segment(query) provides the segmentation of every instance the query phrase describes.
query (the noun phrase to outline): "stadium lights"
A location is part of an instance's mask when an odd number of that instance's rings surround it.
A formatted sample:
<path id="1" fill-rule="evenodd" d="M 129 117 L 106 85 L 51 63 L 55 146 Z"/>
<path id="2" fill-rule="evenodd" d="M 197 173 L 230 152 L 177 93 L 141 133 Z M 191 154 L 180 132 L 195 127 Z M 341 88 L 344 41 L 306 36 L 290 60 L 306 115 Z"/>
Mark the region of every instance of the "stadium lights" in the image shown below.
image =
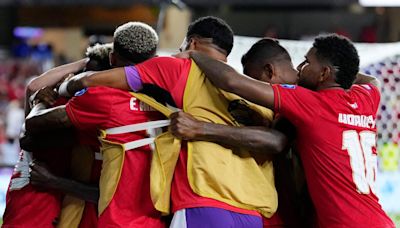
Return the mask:
<path id="1" fill-rule="evenodd" d="M 400 0 L 359 0 L 359 4 L 362 6 L 367 7 L 396 7 L 400 6 Z"/>

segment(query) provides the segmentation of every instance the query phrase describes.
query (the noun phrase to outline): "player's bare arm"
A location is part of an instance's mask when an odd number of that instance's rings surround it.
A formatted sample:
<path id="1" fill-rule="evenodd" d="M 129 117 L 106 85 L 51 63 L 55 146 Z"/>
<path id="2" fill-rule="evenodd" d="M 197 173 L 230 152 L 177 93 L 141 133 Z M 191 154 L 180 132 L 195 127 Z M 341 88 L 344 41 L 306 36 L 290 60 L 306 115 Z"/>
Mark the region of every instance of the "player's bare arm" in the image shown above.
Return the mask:
<path id="1" fill-rule="evenodd" d="M 71 146 L 77 143 L 75 136 L 74 138 L 75 133 L 72 129 L 68 129 L 60 131 L 53 131 L 43 132 L 39 134 L 33 134 L 26 132 L 21 136 L 19 140 L 21 149 L 25 150 L 30 152 L 39 153 L 46 150 L 54 148 L 66 148 Z"/>
<path id="2" fill-rule="evenodd" d="M 261 153 L 268 153 L 273 154 L 282 152 L 286 147 L 288 140 L 284 134 L 276 130 L 264 127 L 238 127 L 209 123 L 197 120 L 189 114 L 182 112 L 176 112 L 170 115 L 171 121 L 170 130 L 175 137 L 187 140 L 198 140 L 214 142 L 236 148 L 240 147 Z"/>
<path id="3" fill-rule="evenodd" d="M 48 170 L 45 165 L 37 161 L 30 164 L 31 172 L 31 183 L 36 186 L 46 188 L 62 191 L 62 192 L 79 198 L 89 202 L 98 203 L 99 195 L 99 187 L 81 183 L 74 180 L 62 178 L 55 175 Z"/>
<path id="4" fill-rule="evenodd" d="M 199 52 L 193 51 L 189 53 L 190 56 L 196 63 L 205 74 L 207 77 L 215 86 L 227 91 L 234 93 L 240 96 L 245 99 L 268 108 L 273 109 L 274 107 L 274 95 L 273 90 L 270 84 L 263 82 L 255 80 L 245 75 L 239 73 L 234 69 L 228 65 L 220 61 L 212 59 L 205 55 Z"/>
<path id="5" fill-rule="evenodd" d="M 73 126 L 67 114 L 65 109 L 65 105 L 59 106 L 52 108 L 47 109 L 43 103 L 39 103 L 33 107 L 26 119 L 25 124 L 26 131 L 33 134 L 51 130 L 52 129 L 63 129 L 68 128 Z"/>
<path id="6" fill-rule="evenodd" d="M 28 84 L 26 90 L 26 98 L 28 98 L 34 93 L 40 89 L 47 86 L 49 87 L 53 87 L 67 76 L 72 73 L 76 73 L 84 68 L 86 64 L 88 59 L 85 58 L 80 60 L 67 64 L 59 66 L 49 70 L 37 77 L 31 80 Z M 25 108 L 25 113 L 27 116 L 30 111 L 31 107 L 28 99 L 26 99 Z"/>
<path id="7" fill-rule="evenodd" d="M 355 84 L 371 84 L 376 86 L 377 87 L 381 86 L 379 80 L 375 77 L 371 75 L 364 74 L 360 72 L 357 75 L 356 79 L 354 83 Z"/>
<path id="8" fill-rule="evenodd" d="M 57 83 L 67 76 L 69 75 L 67 74 L 75 73 L 84 68 L 88 60 L 89 59 L 85 58 L 74 62 L 56 67 L 47 71 L 41 75 L 33 79 L 27 86 L 27 87 L 30 91 L 34 92 L 46 86 L 54 87 Z"/>
<path id="9" fill-rule="evenodd" d="M 60 87 L 60 95 L 68 96 L 72 96 L 76 92 L 84 88 L 88 87 L 105 86 L 125 90 L 131 90 L 126 79 L 124 68 L 115 68 L 113 69 L 104 71 L 92 72 L 85 72 L 75 76 L 68 81 L 63 83 Z"/>

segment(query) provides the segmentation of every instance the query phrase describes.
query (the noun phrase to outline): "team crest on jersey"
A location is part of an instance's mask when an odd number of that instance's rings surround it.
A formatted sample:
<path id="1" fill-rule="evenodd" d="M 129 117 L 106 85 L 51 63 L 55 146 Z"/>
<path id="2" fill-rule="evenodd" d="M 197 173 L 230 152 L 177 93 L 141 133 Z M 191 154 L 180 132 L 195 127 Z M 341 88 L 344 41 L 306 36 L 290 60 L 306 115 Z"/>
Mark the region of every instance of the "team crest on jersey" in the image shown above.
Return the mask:
<path id="1" fill-rule="evenodd" d="M 290 89 L 295 89 L 296 87 L 296 85 L 284 84 L 279 85 L 283 88 Z"/>
<path id="2" fill-rule="evenodd" d="M 74 95 L 75 96 L 80 96 L 86 93 L 87 89 L 88 88 L 85 88 L 81 90 L 76 92 Z"/>

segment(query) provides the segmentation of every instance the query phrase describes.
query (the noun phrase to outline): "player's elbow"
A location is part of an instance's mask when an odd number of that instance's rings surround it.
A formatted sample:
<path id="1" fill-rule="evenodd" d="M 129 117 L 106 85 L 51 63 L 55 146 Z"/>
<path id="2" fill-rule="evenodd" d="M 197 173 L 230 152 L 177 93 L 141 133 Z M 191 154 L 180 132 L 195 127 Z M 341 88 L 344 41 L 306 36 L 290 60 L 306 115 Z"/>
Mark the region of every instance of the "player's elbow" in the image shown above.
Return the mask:
<path id="1" fill-rule="evenodd" d="M 283 133 L 275 131 L 273 135 L 269 137 L 268 141 L 265 142 L 263 146 L 262 151 L 266 151 L 270 154 L 277 154 L 282 152 L 286 149 L 288 144 L 288 140 L 286 136 Z"/>
<path id="2" fill-rule="evenodd" d="M 286 137 L 282 134 L 281 136 L 277 137 L 276 141 L 273 147 L 272 151 L 276 154 L 283 152 L 287 147 L 288 142 Z"/>

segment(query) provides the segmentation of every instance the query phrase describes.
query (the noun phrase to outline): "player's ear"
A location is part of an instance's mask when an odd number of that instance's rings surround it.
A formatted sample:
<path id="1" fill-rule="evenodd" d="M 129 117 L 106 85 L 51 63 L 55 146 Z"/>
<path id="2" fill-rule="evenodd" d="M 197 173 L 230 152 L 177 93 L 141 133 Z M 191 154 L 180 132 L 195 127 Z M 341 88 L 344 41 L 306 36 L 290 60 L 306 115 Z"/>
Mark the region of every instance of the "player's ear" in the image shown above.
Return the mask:
<path id="1" fill-rule="evenodd" d="M 262 77 L 267 79 L 268 81 L 272 81 L 271 80 L 274 76 L 276 72 L 275 73 L 275 69 L 274 65 L 270 64 L 271 63 L 266 63 L 265 65 L 264 63 L 263 69 L 263 73 Z M 264 79 L 263 81 L 265 81 Z"/>
<path id="2" fill-rule="evenodd" d="M 191 39 L 190 37 L 188 41 L 187 39 L 187 46 L 188 46 L 187 50 L 196 50 L 199 48 L 197 47 L 198 45 L 197 39 L 192 37 Z"/>
<path id="3" fill-rule="evenodd" d="M 110 66 L 116 66 L 116 57 L 114 51 L 111 51 L 109 54 L 109 60 Z"/>
<path id="4" fill-rule="evenodd" d="M 327 80 L 331 75 L 332 71 L 330 67 L 328 66 L 324 66 L 322 69 L 319 81 L 322 82 Z"/>

